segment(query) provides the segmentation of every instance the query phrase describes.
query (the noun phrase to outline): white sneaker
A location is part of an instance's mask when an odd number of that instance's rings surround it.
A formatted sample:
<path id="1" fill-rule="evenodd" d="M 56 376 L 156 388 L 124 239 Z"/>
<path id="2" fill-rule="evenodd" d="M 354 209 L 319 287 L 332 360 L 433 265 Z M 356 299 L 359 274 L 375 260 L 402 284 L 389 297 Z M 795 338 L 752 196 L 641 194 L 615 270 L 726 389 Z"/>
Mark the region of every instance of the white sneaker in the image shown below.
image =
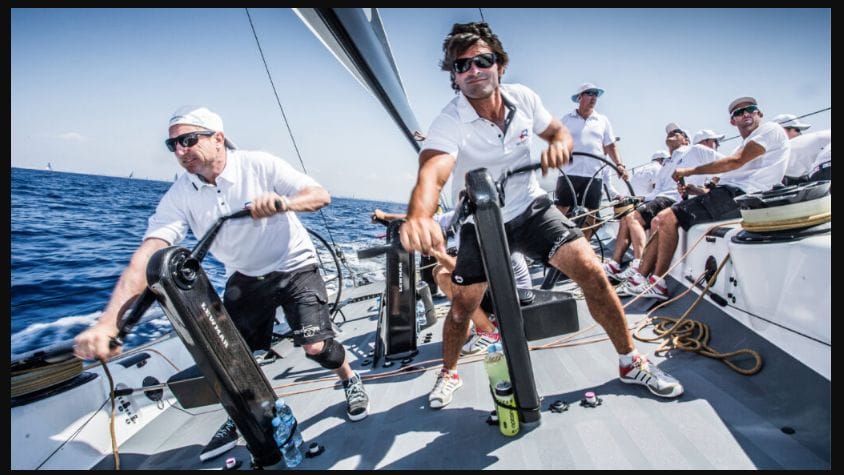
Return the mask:
<path id="1" fill-rule="evenodd" d="M 612 259 L 609 259 L 602 264 L 602 267 L 606 275 L 610 278 L 618 281 L 623 280 L 620 276 L 622 272 L 621 267 L 617 262 Z"/>
<path id="2" fill-rule="evenodd" d="M 660 280 L 659 283 L 652 274 L 643 282 L 627 286 L 627 291 L 632 293 L 632 295 L 641 295 L 642 298 L 652 298 L 663 301 L 668 300 L 669 297 L 667 289 Z M 629 284 L 632 281 L 628 281 Z"/>
<path id="3" fill-rule="evenodd" d="M 635 355 L 631 366 L 620 366 L 620 379 L 623 383 L 645 385 L 649 391 L 658 396 L 662 397 L 671 398 L 679 396 L 683 394 L 684 389 L 681 383 L 676 379 L 649 362 L 644 356 Z"/>
<path id="4" fill-rule="evenodd" d="M 635 274 L 640 274 L 639 269 L 640 259 L 634 259 L 628 266 L 625 270 L 618 275 L 619 279 L 626 280 Z"/>
<path id="5" fill-rule="evenodd" d="M 452 372 L 444 368 L 438 373 L 435 385 L 429 396 L 429 406 L 434 409 L 440 409 L 446 406 L 452 401 L 453 393 L 463 385 L 462 380 L 456 372 Z"/>
<path id="6" fill-rule="evenodd" d="M 475 328 L 475 330 L 461 349 L 461 355 L 469 355 L 478 353 L 486 350 L 488 346 L 501 340 L 498 328 L 495 326 L 493 332 L 486 332 Z"/>

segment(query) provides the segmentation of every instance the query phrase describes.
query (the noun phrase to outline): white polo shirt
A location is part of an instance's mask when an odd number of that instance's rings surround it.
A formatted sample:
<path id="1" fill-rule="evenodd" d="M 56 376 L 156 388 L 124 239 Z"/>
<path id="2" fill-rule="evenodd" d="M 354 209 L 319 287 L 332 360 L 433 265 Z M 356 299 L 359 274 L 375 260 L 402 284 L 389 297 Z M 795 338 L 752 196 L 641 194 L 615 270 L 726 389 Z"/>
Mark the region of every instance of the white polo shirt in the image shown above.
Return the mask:
<path id="1" fill-rule="evenodd" d="M 307 185 L 320 186 L 312 178 L 296 170 L 285 161 L 268 153 L 257 151 L 227 150 L 227 163 L 215 186 L 207 183 L 196 175 L 188 173 L 182 174 L 161 199 L 154 214 L 150 218 L 144 239 L 155 237 L 174 245 L 185 239 L 188 227 L 199 240 L 220 217 L 243 209 L 253 198 L 272 191 L 283 196 L 292 196 Z M 259 276 L 274 271 L 292 271 L 312 263 L 317 263 L 314 247 L 306 230 L 293 211 L 255 220 L 250 217 L 228 220 L 223 224 L 209 250 L 224 265 L 227 277 L 237 271 L 249 276 Z"/>
<path id="2" fill-rule="evenodd" d="M 786 169 L 785 176 L 794 177 L 799 177 L 810 173 L 818 155 L 824 147 L 831 143 L 831 129 L 827 129 L 801 135 L 791 139 L 789 143 L 791 150 Z"/>
<path id="3" fill-rule="evenodd" d="M 575 110 L 562 117 L 562 122 L 568 129 L 572 135 L 574 144 L 573 151 L 589 153 L 601 157 L 605 157 L 604 146 L 612 144 L 615 139 L 611 125 L 607 117 L 597 112 L 593 111 L 589 117 L 585 119 Z M 604 163 L 589 157 L 573 155 L 571 163 L 562 169 L 566 174 L 585 177 L 592 177 L 595 173 Z"/>
<path id="4" fill-rule="evenodd" d="M 505 107 L 505 114 L 513 114 L 505 133 L 493 122 L 480 117 L 462 93 L 449 102 L 431 124 L 426 138 L 422 146 L 422 150 L 437 150 L 454 156 L 456 161 L 452 174 L 452 199 L 456 204 L 459 191 L 465 188 L 465 176 L 467 172 L 482 167 L 486 168 L 494 181 L 498 179 L 504 171 L 531 164 L 530 156 L 532 136 L 544 132 L 552 121 L 552 116 L 544 107 L 539 96 L 528 87 L 518 84 L 500 84 L 500 90 L 506 104 L 514 108 Z M 522 173 L 511 177 L 505 185 L 505 205 L 502 211 L 503 222 L 510 221 L 524 211 L 535 198 L 548 194 L 540 186 L 534 173 Z"/>
<path id="5" fill-rule="evenodd" d="M 766 152 L 737 169 L 720 175 L 719 185 L 729 185 L 737 187 L 749 194 L 769 190 L 776 184 L 781 183 L 787 165 L 790 152 L 789 140 L 781 125 L 773 122 L 765 122 L 758 127 L 733 151 L 733 155 L 741 147 L 752 141 L 763 147 Z"/>

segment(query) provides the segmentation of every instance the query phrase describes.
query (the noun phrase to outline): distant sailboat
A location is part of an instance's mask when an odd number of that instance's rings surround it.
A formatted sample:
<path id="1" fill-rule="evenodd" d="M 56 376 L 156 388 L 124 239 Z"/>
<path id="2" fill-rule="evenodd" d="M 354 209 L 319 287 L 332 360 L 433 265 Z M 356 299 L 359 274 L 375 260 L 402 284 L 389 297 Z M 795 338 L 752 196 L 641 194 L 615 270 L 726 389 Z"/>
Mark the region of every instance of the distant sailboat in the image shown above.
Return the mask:
<path id="1" fill-rule="evenodd" d="M 48 171 L 53 171 L 53 169 L 50 162 L 48 162 L 45 168 Z"/>
<path id="2" fill-rule="evenodd" d="M 128 178 L 133 178 L 134 173 L 133 171 L 129 174 Z"/>

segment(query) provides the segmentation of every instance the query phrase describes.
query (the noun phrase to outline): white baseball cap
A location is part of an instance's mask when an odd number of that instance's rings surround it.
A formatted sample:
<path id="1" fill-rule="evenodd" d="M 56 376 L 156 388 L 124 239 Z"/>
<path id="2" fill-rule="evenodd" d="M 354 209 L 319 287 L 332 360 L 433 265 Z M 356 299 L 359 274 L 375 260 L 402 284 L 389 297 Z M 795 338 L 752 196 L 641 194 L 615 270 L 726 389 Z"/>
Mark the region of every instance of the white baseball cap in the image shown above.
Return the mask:
<path id="1" fill-rule="evenodd" d="M 731 116 L 733 112 L 741 103 L 747 103 L 758 106 L 757 100 L 753 97 L 749 96 L 744 96 L 736 99 L 732 101 L 728 107 L 728 112 Z"/>
<path id="2" fill-rule="evenodd" d="M 187 105 L 180 108 L 174 112 L 167 127 L 179 124 L 186 125 L 193 125 L 217 132 L 224 132 L 223 122 L 220 116 L 205 107 L 193 105 Z M 225 147 L 233 150 L 237 148 L 235 144 L 226 136 L 225 141 Z"/>
<path id="3" fill-rule="evenodd" d="M 697 144 L 704 140 L 711 139 L 715 139 L 719 142 L 723 140 L 725 136 L 724 134 L 718 134 L 710 129 L 703 129 L 696 132 L 693 139 L 692 144 Z"/>
<path id="4" fill-rule="evenodd" d="M 668 152 L 664 150 L 658 150 L 652 154 L 652 156 L 651 160 L 663 160 L 669 158 L 670 156 Z"/>
<path id="5" fill-rule="evenodd" d="M 665 131 L 666 135 L 667 135 L 676 130 L 680 130 L 685 136 L 688 140 L 689 136 L 689 135 L 687 131 L 681 127 L 676 123 L 672 122 L 669 122 L 665 127 Z"/>
<path id="6" fill-rule="evenodd" d="M 795 114 L 779 114 L 772 119 L 773 121 L 780 124 L 784 127 L 795 128 L 801 131 L 805 130 L 811 127 L 811 124 L 799 122 L 801 121 L 797 118 Z"/>
<path id="7" fill-rule="evenodd" d="M 604 90 L 596 86 L 595 84 L 587 82 L 579 86 L 577 90 L 571 97 L 572 102 L 578 102 L 578 96 L 584 92 L 588 90 L 597 90 L 597 96 L 600 97 L 604 92 Z"/>

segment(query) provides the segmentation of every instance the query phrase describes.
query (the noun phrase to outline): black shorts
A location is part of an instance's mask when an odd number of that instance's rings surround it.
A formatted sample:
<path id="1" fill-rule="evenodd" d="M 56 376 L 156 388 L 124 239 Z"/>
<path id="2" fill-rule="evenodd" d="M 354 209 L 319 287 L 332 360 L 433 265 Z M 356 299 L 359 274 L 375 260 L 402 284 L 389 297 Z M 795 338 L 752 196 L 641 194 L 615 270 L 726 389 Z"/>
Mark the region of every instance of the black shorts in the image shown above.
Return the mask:
<path id="1" fill-rule="evenodd" d="M 639 205 L 635 210 L 640 214 L 644 221 L 644 229 L 646 230 L 650 229 L 652 219 L 662 210 L 672 206 L 674 204 L 674 200 L 663 196 L 657 196 L 652 200 Z"/>
<path id="2" fill-rule="evenodd" d="M 563 244 L 583 236 L 582 231 L 555 207 L 547 196 L 536 198 L 523 213 L 504 225 L 506 238 L 511 252 L 520 251 L 527 257 L 548 264 L 550 258 Z M 457 285 L 468 285 L 487 281 L 474 223 L 464 223 L 460 230 L 460 240 L 455 269 L 451 276 L 452 282 Z"/>
<path id="3" fill-rule="evenodd" d="M 572 198 L 572 191 L 565 176 L 561 175 L 557 180 L 555 191 L 555 204 L 559 206 L 571 207 L 575 204 L 583 203 L 586 208 L 594 210 L 600 208 L 602 185 L 602 180 L 599 178 L 592 179 L 589 177 L 585 177 L 573 175 L 568 175 L 576 196 Z M 583 199 L 584 193 L 590 180 L 593 180 L 590 186 L 584 203 Z"/>
<path id="4" fill-rule="evenodd" d="M 809 175 L 808 180 L 810 182 L 820 181 L 825 180 L 831 180 L 831 161 L 820 165 L 814 172 Z"/>
<path id="5" fill-rule="evenodd" d="M 745 193 L 741 189 L 726 185 L 717 185 L 707 193 L 679 202 L 671 207 L 681 227 L 687 232 L 692 225 L 737 218 L 741 216 L 739 208 L 734 198 Z"/>
<path id="6" fill-rule="evenodd" d="M 224 295 L 224 306 L 251 350 L 269 350 L 277 307 L 282 307 L 288 324 L 293 331 L 294 341 L 298 344 L 315 343 L 335 336 L 331 323 L 327 305 L 328 299 L 324 283 L 315 264 L 290 272 L 272 272 L 263 276 L 252 277 L 236 272 L 228 279 Z"/>

